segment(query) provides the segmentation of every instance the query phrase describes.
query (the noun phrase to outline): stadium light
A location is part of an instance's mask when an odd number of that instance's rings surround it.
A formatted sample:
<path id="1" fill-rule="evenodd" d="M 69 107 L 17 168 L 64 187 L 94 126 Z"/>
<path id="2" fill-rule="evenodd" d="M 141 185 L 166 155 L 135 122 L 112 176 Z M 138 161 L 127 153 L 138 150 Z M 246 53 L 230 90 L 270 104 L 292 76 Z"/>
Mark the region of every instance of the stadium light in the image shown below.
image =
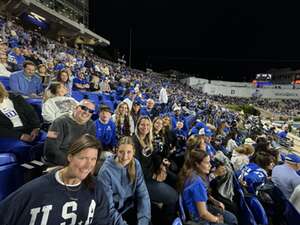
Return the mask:
<path id="1" fill-rule="evenodd" d="M 33 19 L 39 20 L 37 21 L 43 22 L 47 20 L 43 17 L 33 12 L 30 12 L 30 15 L 27 16 L 34 18 Z"/>

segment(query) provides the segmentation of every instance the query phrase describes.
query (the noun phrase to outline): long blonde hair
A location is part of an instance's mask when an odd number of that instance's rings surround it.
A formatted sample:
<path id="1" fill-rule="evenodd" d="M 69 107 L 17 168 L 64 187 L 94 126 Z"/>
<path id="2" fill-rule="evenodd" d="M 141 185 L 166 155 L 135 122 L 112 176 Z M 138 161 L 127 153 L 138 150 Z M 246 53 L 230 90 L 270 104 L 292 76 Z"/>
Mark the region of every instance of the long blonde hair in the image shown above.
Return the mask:
<path id="1" fill-rule="evenodd" d="M 135 134 L 143 148 L 148 147 L 152 150 L 153 150 L 153 144 L 152 146 L 153 138 L 152 127 L 153 127 L 151 119 L 147 116 L 140 116 L 138 120 L 135 129 Z M 142 120 L 148 120 L 150 123 L 150 128 L 149 132 L 144 139 L 145 140 L 141 139 L 139 130 L 139 126 Z"/>
<path id="2" fill-rule="evenodd" d="M 4 85 L 0 82 L 0 102 L 2 102 L 4 98 L 8 97 L 9 95 Z"/>
<path id="3" fill-rule="evenodd" d="M 128 171 L 129 179 L 131 183 L 134 183 L 136 179 L 136 174 L 135 163 L 135 159 L 134 156 L 128 165 Z M 133 139 L 129 136 L 125 136 L 119 139 L 118 146 L 116 147 L 118 147 L 124 144 L 125 145 L 127 144 L 132 146 L 135 155 L 135 151 Z"/>
<path id="4" fill-rule="evenodd" d="M 126 102 L 123 102 L 119 103 L 115 111 L 115 122 L 117 130 L 117 133 L 118 131 L 121 135 L 121 130 L 122 129 L 121 125 L 122 121 L 122 116 L 120 114 L 119 110 L 122 105 L 126 105 L 128 110 L 127 115 L 124 116 L 123 121 L 124 130 L 124 134 L 122 134 L 122 135 L 127 136 L 131 135 L 130 134 L 130 117 L 129 119 L 130 114 L 129 107 L 127 103 Z"/>

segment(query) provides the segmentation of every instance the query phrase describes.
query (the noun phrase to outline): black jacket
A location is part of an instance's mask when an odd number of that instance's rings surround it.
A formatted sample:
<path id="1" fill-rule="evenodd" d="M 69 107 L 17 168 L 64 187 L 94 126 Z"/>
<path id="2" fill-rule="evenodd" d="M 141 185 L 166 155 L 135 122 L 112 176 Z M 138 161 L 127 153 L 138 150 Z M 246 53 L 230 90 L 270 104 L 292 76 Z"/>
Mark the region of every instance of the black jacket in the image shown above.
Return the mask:
<path id="1" fill-rule="evenodd" d="M 23 124 L 23 129 L 17 129 L 19 130 L 14 129 L 13 125 L 9 118 L 7 118 L 0 110 L 0 138 L 14 138 L 19 139 L 23 133 L 28 133 L 29 135 L 31 131 L 35 128 L 40 128 L 40 120 L 37 114 L 32 106 L 28 103 L 25 100 L 21 95 L 17 95 L 12 93 L 9 93 L 9 98 L 13 103 L 14 107 L 20 118 Z"/>

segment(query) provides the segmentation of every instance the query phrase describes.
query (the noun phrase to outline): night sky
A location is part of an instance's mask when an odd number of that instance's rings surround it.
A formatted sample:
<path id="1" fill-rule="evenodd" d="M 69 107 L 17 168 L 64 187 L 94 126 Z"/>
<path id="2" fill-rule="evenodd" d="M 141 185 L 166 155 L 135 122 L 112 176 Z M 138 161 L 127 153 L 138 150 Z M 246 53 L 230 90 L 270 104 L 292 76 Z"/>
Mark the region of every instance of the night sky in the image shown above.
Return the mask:
<path id="1" fill-rule="evenodd" d="M 132 32 L 132 67 L 144 69 L 148 66 L 156 71 L 164 71 L 170 69 L 176 69 L 183 72 L 199 74 L 202 78 L 247 81 L 253 79 L 256 73 L 266 72 L 269 68 L 285 68 L 300 69 L 300 20 L 299 5 L 292 5 L 283 0 L 281 4 L 274 1 L 216 1 L 179 1 L 159 0 L 121 1 L 111 0 L 107 1 L 91 0 L 91 29 L 100 35 L 111 41 L 111 48 L 119 49 L 121 53 L 125 54 L 128 61 L 129 51 L 130 28 Z"/>

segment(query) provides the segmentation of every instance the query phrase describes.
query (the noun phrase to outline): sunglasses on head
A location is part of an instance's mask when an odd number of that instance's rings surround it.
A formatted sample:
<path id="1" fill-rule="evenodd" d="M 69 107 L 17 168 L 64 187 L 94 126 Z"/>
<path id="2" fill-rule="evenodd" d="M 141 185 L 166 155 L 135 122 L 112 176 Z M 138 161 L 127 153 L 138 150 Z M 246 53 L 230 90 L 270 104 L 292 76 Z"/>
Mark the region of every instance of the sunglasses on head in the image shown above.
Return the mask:
<path id="1" fill-rule="evenodd" d="M 81 109 L 82 110 L 86 112 L 88 112 L 92 114 L 94 113 L 94 110 L 90 109 L 87 107 L 83 105 L 79 105 L 79 106 Z"/>

